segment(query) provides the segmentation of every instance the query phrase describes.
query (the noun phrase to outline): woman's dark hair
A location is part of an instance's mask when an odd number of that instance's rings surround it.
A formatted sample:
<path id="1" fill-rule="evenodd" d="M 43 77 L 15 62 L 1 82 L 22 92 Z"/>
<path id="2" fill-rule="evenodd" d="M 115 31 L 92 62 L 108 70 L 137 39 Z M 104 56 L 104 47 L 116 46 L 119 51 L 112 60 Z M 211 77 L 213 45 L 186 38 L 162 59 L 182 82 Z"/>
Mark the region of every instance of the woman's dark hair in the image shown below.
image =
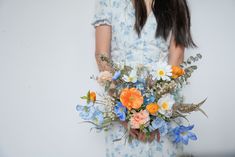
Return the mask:
<path id="1" fill-rule="evenodd" d="M 172 35 L 175 37 L 176 45 L 179 45 L 187 47 L 197 47 L 192 38 L 190 30 L 191 22 L 190 13 L 187 2 L 186 0 L 153 0 L 152 3 L 151 7 L 157 23 L 157 27 L 155 36 L 158 37 L 162 37 L 166 40 L 171 30 L 172 30 Z M 145 2 L 142 0 L 134 0 L 135 14 L 136 21 L 135 22 L 135 29 L 139 36 L 146 22 L 147 18 L 147 10 Z"/>

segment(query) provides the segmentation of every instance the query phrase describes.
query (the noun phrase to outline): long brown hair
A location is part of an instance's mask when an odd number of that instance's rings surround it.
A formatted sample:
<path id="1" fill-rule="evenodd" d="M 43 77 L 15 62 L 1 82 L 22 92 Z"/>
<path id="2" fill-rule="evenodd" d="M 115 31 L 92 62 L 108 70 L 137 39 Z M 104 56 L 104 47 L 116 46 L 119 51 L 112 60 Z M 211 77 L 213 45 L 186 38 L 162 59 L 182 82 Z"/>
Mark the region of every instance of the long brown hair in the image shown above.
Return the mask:
<path id="1" fill-rule="evenodd" d="M 190 28 L 191 24 L 191 20 L 189 8 L 186 0 L 153 0 L 152 3 L 151 8 L 155 17 L 157 23 L 157 27 L 155 35 L 157 37 L 162 37 L 166 40 L 171 30 L 172 30 L 172 35 L 175 37 L 176 45 L 179 45 L 187 47 L 197 47 L 192 38 Z M 136 21 L 135 22 L 135 29 L 139 36 L 140 36 L 142 30 L 146 22 L 147 18 L 147 10 L 146 5 L 144 0 L 134 0 L 135 14 Z"/>

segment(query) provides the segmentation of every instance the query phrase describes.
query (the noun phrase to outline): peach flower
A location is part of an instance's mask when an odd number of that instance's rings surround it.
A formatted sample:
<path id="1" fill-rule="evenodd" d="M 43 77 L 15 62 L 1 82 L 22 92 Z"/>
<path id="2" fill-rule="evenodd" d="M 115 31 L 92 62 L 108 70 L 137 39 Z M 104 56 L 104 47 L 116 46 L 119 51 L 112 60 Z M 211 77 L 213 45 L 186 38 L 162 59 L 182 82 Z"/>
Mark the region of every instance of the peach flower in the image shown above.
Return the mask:
<path id="1" fill-rule="evenodd" d="M 128 110 L 135 109 L 139 109 L 143 103 L 143 96 L 142 96 L 140 91 L 138 89 L 134 88 L 126 88 L 122 90 L 120 97 L 121 102 L 124 106 L 128 108 Z"/>
<path id="2" fill-rule="evenodd" d="M 112 81 L 112 73 L 111 73 L 108 71 L 104 71 L 100 72 L 100 74 L 97 80 L 100 85 L 103 86 L 104 86 L 107 81 Z"/>
<path id="3" fill-rule="evenodd" d="M 130 120 L 130 127 L 134 129 L 138 129 L 143 125 L 149 124 L 148 123 L 150 119 L 149 114 L 149 112 L 145 110 L 142 110 L 142 111 L 134 113 L 131 117 Z"/>

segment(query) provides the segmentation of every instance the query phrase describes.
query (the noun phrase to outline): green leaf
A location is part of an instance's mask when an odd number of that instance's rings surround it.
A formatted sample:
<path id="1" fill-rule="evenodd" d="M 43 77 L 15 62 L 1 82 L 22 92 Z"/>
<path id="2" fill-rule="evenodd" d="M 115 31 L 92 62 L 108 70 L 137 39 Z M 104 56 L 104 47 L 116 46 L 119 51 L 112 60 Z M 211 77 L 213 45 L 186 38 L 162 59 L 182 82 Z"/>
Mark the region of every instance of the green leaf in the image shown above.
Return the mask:
<path id="1" fill-rule="evenodd" d="M 202 57 L 202 55 L 198 53 L 197 56 L 200 60 Z"/>
<path id="2" fill-rule="evenodd" d="M 88 112 L 88 107 L 86 106 L 84 106 L 84 111 L 87 112 Z"/>
<path id="3" fill-rule="evenodd" d="M 190 67 L 194 70 L 198 69 L 197 68 L 197 66 L 195 65 Z"/>
<path id="4" fill-rule="evenodd" d="M 111 83 L 112 82 L 107 82 L 105 85 L 105 91 L 108 91 L 110 87 Z"/>
<path id="5" fill-rule="evenodd" d="M 103 129 L 105 130 L 103 131 L 107 132 L 109 129 L 107 127 Z"/>
<path id="6" fill-rule="evenodd" d="M 90 101 L 90 89 L 87 93 L 87 100 L 86 98 L 88 104 Z"/>
<path id="7" fill-rule="evenodd" d="M 81 96 L 83 97 L 79 97 L 82 99 L 87 99 L 87 96 Z"/>

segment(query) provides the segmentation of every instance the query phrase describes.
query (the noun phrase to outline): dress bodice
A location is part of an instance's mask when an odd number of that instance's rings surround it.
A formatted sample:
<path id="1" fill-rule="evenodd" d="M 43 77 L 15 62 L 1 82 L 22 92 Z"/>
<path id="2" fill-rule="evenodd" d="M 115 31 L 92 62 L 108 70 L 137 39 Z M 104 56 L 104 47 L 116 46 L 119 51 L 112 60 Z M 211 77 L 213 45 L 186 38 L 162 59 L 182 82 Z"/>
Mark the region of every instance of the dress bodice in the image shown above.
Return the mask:
<path id="1" fill-rule="evenodd" d="M 157 23 L 154 15 L 152 11 L 148 16 L 147 20 L 139 38 L 138 35 L 134 29 L 135 17 L 135 10 L 131 0 L 98 0 L 96 6 L 96 12 L 93 18 L 92 25 L 97 26 L 104 24 L 111 25 L 112 27 L 111 53 L 113 61 L 120 64 L 125 63 L 126 65 L 147 64 L 153 64 L 160 60 L 167 60 L 168 57 L 169 36 L 167 42 L 161 37 L 155 37 L 155 32 L 157 27 Z"/>

